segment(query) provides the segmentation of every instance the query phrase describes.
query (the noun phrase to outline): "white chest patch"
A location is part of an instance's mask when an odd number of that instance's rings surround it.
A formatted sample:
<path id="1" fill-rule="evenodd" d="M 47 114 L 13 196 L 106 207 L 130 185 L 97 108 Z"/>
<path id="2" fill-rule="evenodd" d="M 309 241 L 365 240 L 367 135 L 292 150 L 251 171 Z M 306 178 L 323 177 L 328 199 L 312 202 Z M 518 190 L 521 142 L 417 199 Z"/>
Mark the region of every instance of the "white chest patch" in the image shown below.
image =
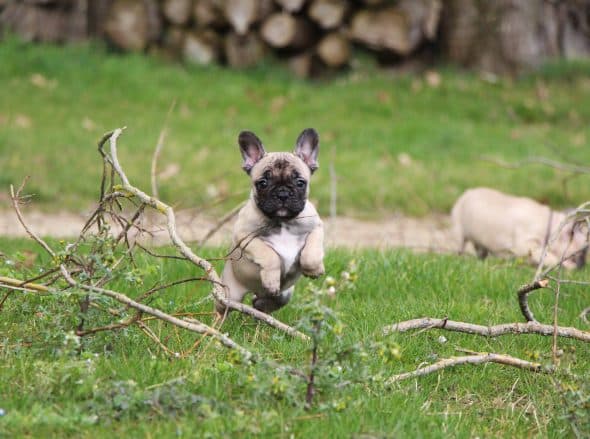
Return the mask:
<path id="1" fill-rule="evenodd" d="M 284 274 L 289 273 L 296 262 L 300 252 L 304 245 L 307 234 L 295 234 L 287 230 L 286 226 L 282 226 L 279 233 L 274 233 L 262 238 L 280 257 L 283 264 Z"/>

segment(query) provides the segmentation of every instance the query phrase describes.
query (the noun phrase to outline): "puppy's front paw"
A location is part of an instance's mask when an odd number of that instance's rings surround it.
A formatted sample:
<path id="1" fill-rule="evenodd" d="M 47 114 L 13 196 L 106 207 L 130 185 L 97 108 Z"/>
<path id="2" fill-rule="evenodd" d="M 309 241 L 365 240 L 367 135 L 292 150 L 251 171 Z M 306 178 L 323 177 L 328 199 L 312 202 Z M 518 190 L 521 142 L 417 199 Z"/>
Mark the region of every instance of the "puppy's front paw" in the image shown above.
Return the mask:
<path id="1" fill-rule="evenodd" d="M 279 294 L 280 290 L 280 270 L 264 270 L 264 269 L 260 271 L 261 282 L 263 287 L 267 293 L 273 296 Z"/>
<path id="2" fill-rule="evenodd" d="M 321 260 L 320 262 L 314 265 L 301 265 L 302 274 L 305 276 L 312 278 L 317 278 L 321 276 L 325 273 L 324 263 Z"/>

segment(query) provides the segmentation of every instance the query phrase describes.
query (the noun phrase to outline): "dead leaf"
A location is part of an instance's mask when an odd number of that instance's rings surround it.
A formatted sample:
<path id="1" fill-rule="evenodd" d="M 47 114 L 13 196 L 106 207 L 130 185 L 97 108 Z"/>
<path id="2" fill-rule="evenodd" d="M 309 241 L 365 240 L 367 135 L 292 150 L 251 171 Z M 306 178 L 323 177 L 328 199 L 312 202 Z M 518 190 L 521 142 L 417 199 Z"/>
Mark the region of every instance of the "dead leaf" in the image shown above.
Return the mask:
<path id="1" fill-rule="evenodd" d="M 180 165 L 176 163 L 171 163 L 166 165 L 166 166 L 162 171 L 158 173 L 158 178 L 161 180 L 166 180 L 175 176 L 179 173 L 180 169 Z"/>
<path id="2" fill-rule="evenodd" d="M 31 84 L 39 88 L 46 89 L 54 89 L 57 85 L 57 81 L 53 79 L 53 80 L 48 79 L 44 76 L 43 75 L 38 73 L 35 73 L 31 75 L 30 80 Z"/>
<path id="3" fill-rule="evenodd" d="M 271 101 L 270 105 L 270 109 L 272 113 L 277 113 L 281 111 L 285 106 L 287 104 L 288 100 L 285 96 L 275 96 Z"/>
<path id="4" fill-rule="evenodd" d="M 413 163 L 413 161 L 410 155 L 404 152 L 398 155 L 398 161 L 402 167 L 408 167 L 412 165 Z"/>
<path id="5" fill-rule="evenodd" d="M 386 104 L 390 102 L 391 101 L 391 97 L 389 93 L 386 91 L 382 90 L 377 93 L 377 98 L 380 103 Z"/>
<path id="6" fill-rule="evenodd" d="M 23 114 L 17 114 L 14 119 L 14 123 L 17 127 L 27 129 L 31 127 L 32 126 L 32 122 L 31 118 Z"/>
<path id="7" fill-rule="evenodd" d="M 434 71 L 430 71 L 426 72 L 425 77 L 426 82 L 429 86 L 433 88 L 437 88 L 441 85 L 442 81 L 441 75 L 438 72 Z"/>
<path id="8" fill-rule="evenodd" d="M 82 126 L 85 130 L 89 131 L 93 131 L 96 129 L 96 125 L 94 121 L 87 117 L 84 117 L 83 121 L 82 122 Z"/>
<path id="9" fill-rule="evenodd" d="M 576 146 L 582 146 L 586 144 L 586 136 L 584 132 L 582 132 L 575 134 L 572 138 L 572 144 Z"/>

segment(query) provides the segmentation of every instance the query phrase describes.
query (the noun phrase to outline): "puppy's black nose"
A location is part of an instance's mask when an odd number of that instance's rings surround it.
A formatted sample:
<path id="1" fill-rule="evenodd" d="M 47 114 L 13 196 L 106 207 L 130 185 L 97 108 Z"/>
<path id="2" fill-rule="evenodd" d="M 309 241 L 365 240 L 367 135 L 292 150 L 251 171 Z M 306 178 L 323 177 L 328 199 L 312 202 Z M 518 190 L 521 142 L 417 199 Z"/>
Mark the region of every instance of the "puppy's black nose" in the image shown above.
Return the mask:
<path id="1" fill-rule="evenodd" d="M 285 201 L 289 198 L 290 195 L 288 190 L 286 189 L 280 188 L 282 189 L 278 189 L 276 193 L 276 196 L 279 200 L 284 202 Z"/>

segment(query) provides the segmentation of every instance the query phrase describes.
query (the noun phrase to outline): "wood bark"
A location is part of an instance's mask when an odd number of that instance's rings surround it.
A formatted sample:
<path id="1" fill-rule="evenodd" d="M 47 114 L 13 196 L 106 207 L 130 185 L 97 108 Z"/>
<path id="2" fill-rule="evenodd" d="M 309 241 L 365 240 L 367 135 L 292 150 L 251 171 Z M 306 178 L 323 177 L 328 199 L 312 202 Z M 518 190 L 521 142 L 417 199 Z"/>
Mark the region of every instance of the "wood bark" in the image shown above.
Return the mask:
<path id="1" fill-rule="evenodd" d="M 195 0 L 193 7 L 193 18 L 198 27 L 224 27 L 227 23 L 222 10 L 222 0 Z"/>
<path id="2" fill-rule="evenodd" d="M 218 35 L 214 32 L 210 30 L 206 30 L 202 31 L 194 31 L 188 32 L 185 36 L 182 47 L 182 56 L 185 61 L 189 63 L 203 65 L 211 64 L 217 62 L 220 57 L 220 43 Z"/>
<path id="3" fill-rule="evenodd" d="M 119 48 L 129 51 L 142 51 L 160 34 L 160 18 L 157 12 L 158 8 L 154 0 L 115 0 L 112 4 L 107 17 L 104 29 L 106 35 L 110 42 Z"/>
<path id="4" fill-rule="evenodd" d="M 296 12 L 300 11 L 303 7 L 305 3 L 306 0 L 275 0 L 276 3 L 282 7 L 284 11 L 291 12 Z"/>
<path id="5" fill-rule="evenodd" d="M 330 67 L 341 67 L 347 64 L 350 59 L 350 45 L 348 39 L 338 32 L 334 32 L 327 35 L 319 42 L 316 50 L 319 57 L 323 63 Z"/>
<path id="6" fill-rule="evenodd" d="M 423 42 L 434 39 L 437 33 L 442 4 L 440 0 L 400 0 L 396 5 L 377 10 L 362 10 L 354 15 L 351 22 L 351 34 L 352 38 L 375 49 L 383 49 L 393 51 L 403 56 L 407 56 L 418 48 Z"/>
<path id="7" fill-rule="evenodd" d="M 257 0 L 225 0 L 223 7 L 224 14 L 227 20 L 238 35 L 245 35 L 257 18 L 259 10 L 259 5 Z"/>
<path id="8" fill-rule="evenodd" d="M 309 78 L 312 74 L 313 58 L 312 54 L 308 52 L 304 52 L 293 56 L 288 59 L 287 65 L 290 71 L 297 77 L 303 79 Z"/>
<path id="9" fill-rule="evenodd" d="M 310 22 L 302 18 L 294 16 L 290 14 L 282 12 L 273 14 L 265 20 L 261 28 L 261 34 L 263 39 L 271 46 L 275 48 L 279 48 L 302 49 L 310 46 L 315 36 L 314 29 Z"/>
<path id="10" fill-rule="evenodd" d="M 582 41 L 590 42 L 582 27 L 573 28 L 572 23 L 588 22 L 588 2 L 581 2 L 577 0 L 567 0 L 562 2 L 507 0 L 499 0 L 492 2 L 482 2 L 475 0 L 447 0 L 444 5 L 441 26 L 442 30 L 440 39 L 443 55 L 452 61 L 468 67 L 502 74 L 507 73 L 512 74 L 538 66 L 547 60 L 561 55 L 568 57 L 568 48 L 580 47 L 577 42 Z M 578 48 L 571 51 L 577 52 Z"/>
<path id="11" fill-rule="evenodd" d="M 338 27 L 343 23 L 348 7 L 348 2 L 345 0 L 314 0 L 309 7 L 308 15 L 313 20 L 323 29 L 333 29 Z"/>
<path id="12" fill-rule="evenodd" d="M 191 17 L 192 11 L 192 0 L 163 0 L 161 4 L 162 11 L 165 18 L 171 23 L 175 25 L 183 25 L 187 24 Z"/>
<path id="13" fill-rule="evenodd" d="M 53 2 L 7 2 L 4 8 L 0 8 L 0 30 L 5 29 L 17 34 L 25 41 L 56 42 L 64 42 L 79 41 L 87 38 L 88 21 L 87 0 L 64 0 Z"/>
<path id="14" fill-rule="evenodd" d="M 224 50 L 227 63 L 232 67 L 239 68 L 254 66 L 264 57 L 265 51 L 265 45 L 257 34 L 253 32 L 251 32 L 245 35 L 240 35 L 232 32 L 225 37 L 224 46 Z"/>

